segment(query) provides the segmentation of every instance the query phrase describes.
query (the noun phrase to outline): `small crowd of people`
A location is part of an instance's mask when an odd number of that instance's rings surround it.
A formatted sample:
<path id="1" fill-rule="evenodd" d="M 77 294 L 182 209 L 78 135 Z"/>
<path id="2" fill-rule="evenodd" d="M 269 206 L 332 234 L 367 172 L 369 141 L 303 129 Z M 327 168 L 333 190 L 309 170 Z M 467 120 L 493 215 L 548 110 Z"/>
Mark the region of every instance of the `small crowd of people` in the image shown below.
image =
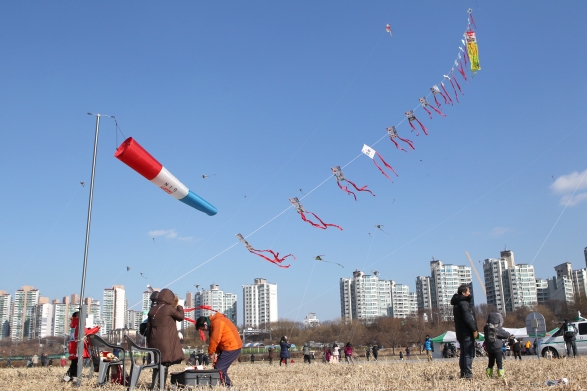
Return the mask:
<path id="1" fill-rule="evenodd" d="M 341 349 L 336 342 L 333 344 L 332 348 L 328 347 L 324 350 L 323 357 L 325 363 L 337 364 L 342 361 L 340 358 L 343 354 L 345 361 L 349 364 L 355 364 L 355 360 L 353 354 L 353 345 L 349 342 Z"/>

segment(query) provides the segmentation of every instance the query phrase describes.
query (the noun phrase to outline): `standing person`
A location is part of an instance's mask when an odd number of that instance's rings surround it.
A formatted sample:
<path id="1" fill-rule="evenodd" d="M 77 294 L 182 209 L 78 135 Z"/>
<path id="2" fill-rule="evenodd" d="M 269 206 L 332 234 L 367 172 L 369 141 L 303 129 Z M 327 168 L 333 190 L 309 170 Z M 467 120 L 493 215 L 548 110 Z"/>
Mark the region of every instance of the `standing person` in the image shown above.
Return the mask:
<path id="1" fill-rule="evenodd" d="M 47 366 L 47 355 L 43 352 L 41 355 L 41 364 L 43 367 Z"/>
<path id="2" fill-rule="evenodd" d="M 329 348 L 327 348 L 324 354 L 325 361 L 326 363 L 330 363 L 331 361 L 331 352 Z"/>
<path id="3" fill-rule="evenodd" d="M 347 363 L 352 364 L 354 364 L 353 351 L 352 343 L 348 342 L 345 347 L 344 350 L 345 356 Z"/>
<path id="4" fill-rule="evenodd" d="M 7 359 L 7 368 L 11 368 L 11 364 L 12 360 L 10 357 Z"/>
<path id="5" fill-rule="evenodd" d="M 303 353 L 304 363 L 312 364 L 311 363 L 311 359 L 310 352 L 311 354 L 310 348 L 308 343 L 306 342 L 303 347 L 302 352 Z"/>
<path id="6" fill-rule="evenodd" d="M 522 346 L 520 341 L 514 338 L 513 340 L 513 344 L 512 348 L 514 353 L 514 360 L 517 358 L 522 359 L 521 354 Z"/>
<path id="7" fill-rule="evenodd" d="M 66 366 L 66 360 L 65 356 L 62 356 L 60 360 L 60 364 L 62 368 Z"/>
<path id="8" fill-rule="evenodd" d="M 369 346 L 368 346 L 366 350 L 365 355 L 367 361 L 370 361 L 371 350 Z"/>
<path id="9" fill-rule="evenodd" d="M 486 349 L 488 356 L 488 366 L 486 370 L 487 377 L 492 377 L 494 364 L 497 364 L 497 373 L 500 378 L 504 376 L 504 371 L 503 367 L 502 354 L 503 341 L 509 339 L 510 334 L 503 329 L 503 318 L 501 313 L 496 312 L 492 312 L 488 314 L 487 323 L 484 328 L 484 332 L 486 345 Z"/>
<path id="10" fill-rule="evenodd" d="M 406 347 L 406 359 L 408 359 L 408 361 L 411 357 L 411 351 L 409 347 Z"/>
<path id="11" fill-rule="evenodd" d="M 576 357 L 577 353 L 576 340 L 576 336 L 578 332 L 576 327 L 574 324 L 570 323 L 568 319 L 564 319 L 563 332 L 563 337 L 565 342 L 567 354 L 567 358 L 570 357 L 571 349 L 573 353 L 573 357 Z"/>
<path id="12" fill-rule="evenodd" d="M 268 350 L 268 352 L 269 364 L 272 365 L 274 357 L 274 348 L 272 347 L 271 346 Z"/>
<path id="13" fill-rule="evenodd" d="M 159 349 L 161 355 L 160 359 L 164 369 L 164 373 L 160 374 L 158 369 L 153 369 L 152 377 L 153 381 L 159 376 L 163 376 L 165 381 L 167 377 L 169 366 L 179 363 L 184 359 L 184 355 L 178 335 L 176 322 L 184 321 L 184 314 L 183 307 L 178 304 L 178 298 L 171 290 L 164 288 L 159 292 L 156 303 L 150 310 L 148 314 L 146 339 L 148 347 Z"/>
<path id="14" fill-rule="evenodd" d="M 475 339 L 479 336 L 474 308 L 471 304 L 472 296 L 468 285 L 463 284 L 458 289 L 457 293 L 454 294 L 451 300 L 451 305 L 453 305 L 453 314 L 455 325 L 456 336 L 459 343 L 461 352 L 459 361 L 460 373 L 461 378 L 471 379 L 473 377 L 472 370 L 472 363 L 475 356 Z"/>
<path id="15" fill-rule="evenodd" d="M 38 357 L 35 353 L 35 355 L 33 355 L 31 359 L 32 365 L 33 367 L 37 367 L 38 365 Z"/>
<path id="16" fill-rule="evenodd" d="M 426 352 L 427 359 L 428 361 L 432 361 L 433 359 L 432 355 L 433 347 L 433 343 L 429 335 L 426 335 L 426 338 L 424 342 L 424 348 Z M 447 350 L 448 352 L 448 347 Z"/>
<path id="17" fill-rule="evenodd" d="M 70 328 L 73 329 L 73 340 L 69 342 L 69 351 L 70 353 L 69 358 L 71 362 L 68 370 L 66 374 L 63 379 L 65 381 L 73 381 L 73 379 L 77 377 L 77 366 L 78 362 L 77 351 L 77 346 L 79 319 L 79 311 L 75 311 L 72 315 L 70 319 Z M 85 335 L 94 334 L 99 330 L 99 327 L 92 328 L 85 328 Z M 90 357 L 89 351 L 87 349 L 84 345 L 82 361 L 84 357 L 85 358 Z M 62 360 L 62 366 L 66 366 L 64 364 L 64 357 Z"/>
<path id="18" fill-rule="evenodd" d="M 251 354 L 250 360 L 251 358 L 251 364 L 254 364 L 255 360 L 255 358 L 254 354 Z"/>
<path id="19" fill-rule="evenodd" d="M 53 366 L 53 358 L 49 358 L 48 362 L 48 366 L 51 367 Z"/>
<path id="20" fill-rule="evenodd" d="M 379 348 L 377 344 L 375 344 L 374 346 L 373 344 L 372 350 L 374 361 L 378 361 L 378 354 Z"/>
<path id="21" fill-rule="evenodd" d="M 400 349 L 399 353 L 399 357 L 400 361 L 403 361 L 404 359 L 403 355 L 403 351 Z"/>
<path id="22" fill-rule="evenodd" d="M 283 336 L 280 341 L 280 366 L 281 366 L 283 362 L 287 367 L 287 362 L 290 357 L 290 353 L 289 350 L 291 346 L 288 342 L 287 336 Z"/>
<path id="23" fill-rule="evenodd" d="M 340 349 L 336 343 L 333 344 L 332 353 L 331 363 L 337 364 L 339 363 Z"/>
<path id="24" fill-rule="evenodd" d="M 243 344 L 237 329 L 231 321 L 221 313 L 217 313 L 211 317 L 207 317 L 203 316 L 199 317 L 196 323 L 196 329 L 200 331 L 200 335 L 201 339 L 205 340 L 204 331 L 209 331 L 209 342 L 208 353 L 216 358 L 215 361 L 214 368 L 221 371 L 221 381 L 226 387 L 231 387 L 232 383 L 227 372 L 231 364 L 239 357 Z"/>

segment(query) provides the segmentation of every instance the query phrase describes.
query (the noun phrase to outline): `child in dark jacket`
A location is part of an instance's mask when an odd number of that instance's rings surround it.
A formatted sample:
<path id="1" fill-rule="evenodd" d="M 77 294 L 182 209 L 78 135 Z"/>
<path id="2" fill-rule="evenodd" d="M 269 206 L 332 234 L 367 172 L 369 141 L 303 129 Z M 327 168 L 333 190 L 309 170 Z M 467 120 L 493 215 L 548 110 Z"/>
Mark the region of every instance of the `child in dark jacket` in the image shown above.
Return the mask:
<path id="1" fill-rule="evenodd" d="M 486 371 L 487 376 L 490 377 L 493 375 L 493 366 L 497 363 L 498 377 L 503 377 L 504 375 L 502 356 L 502 352 L 503 340 L 509 338 L 510 334 L 502 328 L 503 320 L 502 313 L 492 312 L 488 315 L 487 322 L 484 328 L 484 334 L 489 361 Z"/>

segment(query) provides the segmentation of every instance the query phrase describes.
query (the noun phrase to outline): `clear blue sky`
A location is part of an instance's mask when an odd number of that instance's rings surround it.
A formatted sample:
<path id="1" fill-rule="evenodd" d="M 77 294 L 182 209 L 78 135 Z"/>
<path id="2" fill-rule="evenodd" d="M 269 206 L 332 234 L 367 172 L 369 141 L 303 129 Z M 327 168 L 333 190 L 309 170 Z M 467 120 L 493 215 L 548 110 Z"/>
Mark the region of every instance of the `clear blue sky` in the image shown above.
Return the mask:
<path id="1" fill-rule="evenodd" d="M 416 151 L 403 154 L 386 139 L 374 146 L 400 175 L 391 184 L 364 155 L 344 169 L 345 176 L 359 185 L 368 184 L 377 197 L 359 192 L 357 202 L 342 192 L 331 178 L 302 201 L 326 222 L 341 225 L 345 231 L 314 229 L 290 209 L 248 238 L 252 246 L 297 255 L 290 269 L 281 269 L 248 252 L 240 243 L 169 286 L 179 294 L 213 283 L 241 297 L 242 286 L 261 276 L 279 285 L 279 316 L 299 320 L 310 311 L 323 320 L 340 317 L 338 280 L 358 268 L 415 288 L 415 276 L 428 274 L 431 257 L 453 264 L 468 264 L 464 251 L 468 251 L 475 261 L 497 256 L 504 245 L 515 252 L 517 263 L 534 263 L 539 277 L 552 277 L 555 265 L 567 261 L 584 268 L 583 248 L 587 246 L 587 177 L 539 253 L 543 243 L 586 170 L 587 88 L 585 44 L 587 3 L 478 1 L 430 2 L 190 2 L 111 2 L 10 2 L 5 4 L 1 18 L 0 162 L 4 168 L 0 205 L 0 288 L 12 293 L 22 285 L 33 285 L 53 300 L 80 290 L 95 119 L 87 111 L 116 115 L 124 135 L 134 137 L 180 180 L 219 209 L 218 215 L 211 218 L 172 199 L 113 157 L 117 141 L 113 121 L 102 119 L 96 178 L 86 296 L 102 299 L 102 290 L 115 284 L 125 284 L 131 305 L 137 302 L 147 283 L 161 288 L 236 243 L 235 233 L 250 234 L 289 206 L 288 198 L 310 191 L 331 176 L 330 167 L 353 161 L 362 148 L 385 135 L 385 127 L 398 124 L 453 64 L 467 20 L 466 8 L 474 8 L 482 70 L 467 85 L 458 77 L 466 95 L 454 107 L 441 106 L 448 117 L 430 120 L 421 108 L 415 111 L 431 134 L 416 137 L 404 121 L 397 130 L 415 143 Z M 312 261 L 318 253 L 346 267 Z M 387 22 L 393 27 L 392 38 L 384 31 Z M 474 280 L 478 302 L 485 301 Z M 379 223 L 390 235 L 375 229 Z"/>

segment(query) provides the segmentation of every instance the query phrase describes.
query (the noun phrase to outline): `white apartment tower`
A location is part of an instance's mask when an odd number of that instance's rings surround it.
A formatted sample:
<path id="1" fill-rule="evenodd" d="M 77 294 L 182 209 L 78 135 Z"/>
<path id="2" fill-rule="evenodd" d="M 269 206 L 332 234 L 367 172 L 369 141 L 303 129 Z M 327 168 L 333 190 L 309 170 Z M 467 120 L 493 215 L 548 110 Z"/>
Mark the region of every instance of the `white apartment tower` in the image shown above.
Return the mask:
<path id="1" fill-rule="evenodd" d="M 120 285 L 115 285 L 111 288 L 107 288 L 103 290 L 102 315 L 102 327 L 99 333 L 103 336 L 107 336 L 110 331 L 117 329 L 121 329 L 125 327 L 127 318 L 127 301 L 124 286 Z"/>
<path id="2" fill-rule="evenodd" d="M 381 316 L 392 316 L 392 306 L 391 281 L 380 280 L 377 272 L 373 272 L 373 275 L 368 275 L 358 270 L 354 270 L 352 279 L 340 278 L 341 317 L 346 321 L 351 321 L 355 319 L 369 321 Z M 398 304 L 404 302 L 400 295 L 401 289 L 398 289 Z M 398 307 L 398 313 L 403 313 L 403 306 L 401 312 Z"/>
<path id="3" fill-rule="evenodd" d="M 514 252 L 506 249 L 500 253 L 500 259 L 485 259 L 483 265 L 487 300 L 487 304 L 495 306 L 498 311 L 505 314 L 511 312 L 520 307 L 531 307 L 539 303 L 538 296 L 539 291 L 542 301 L 547 296 L 543 288 L 543 282 L 536 279 L 533 265 L 521 264 L 515 265 Z"/>
<path id="4" fill-rule="evenodd" d="M 201 316 L 211 316 L 215 314 L 215 311 L 222 313 L 236 325 L 237 323 L 237 295 L 220 290 L 217 284 L 210 285 L 210 290 L 202 290 L 195 292 L 193 299 L 194 306 L 196 307 L 204 305 L 211 307 L 214 311 L 205 310 L 201 309 L 194 311 L 194 320 Z"/>
<path id="5" fill-rule="evenodd" d="M 278 321 L 278 309 L 277 284 L 267 283 L 266 279 L 262 278 L 254 278 L 254 285 L 243 285 L 243 322 L 245 327 L 258 328 L 260 325 Z"/>
<path id="6" fill-rule="evenodd" d="M 31 286 L 22 286 L 22 288 L 16 291 L 14 299 L 10 331 L 12 341 L 21 341 L 26 339 L 30 339 L 33 335 L 34 331 L 33 327 L 35 314 L 35 307 L 38 303 L 40 295 L 38 290 Z"/>
<path id="7" fill-rule="evenodd" d="M 35 338 L 44 338 L 48 337 L 53 336 L 53 316 L 54 305 L 49 303 L 49 299 L 45 297 L 39 297 L 39 304 L 35 307 L 35 311 L 34 326 L 33 326 Z"/>
<path id="8" fill-rule="evenodd" d="M 390 281 L 391 295 L 391 316 L 395 318 L 406 318 L 417 313 L 417 297 L 415 292 L 410 292 L 408 285 L 394 283 L 396 281 Z"/>
<path id="9" fill-rule="evenodd" d="M 431 280 L 429 276 L 417 276 L 416 279 L 416 285 L 417 307 L 418 309 L 431 310 L 432 306 Z"/>
<path id="10" fill-rule="evenodd" d="M 6 338 L 10 336 L 11 309 L 12 304 L 11 299 L 11 295 L 6 292 L 7 291 L 0 290 L 0 340 Z"/>
<path id="11" fill-rule="evenodd" d="M 452 319 L 452 306 L 450 303 L 453 296 L 458 291 L 458 287 L 462 285 L 468 285 L 473 295 L 472 276 L 471 267 L 446 264 L 439 260 L 434 260 L 430 262 L 431 271 L 430 284 L 431 303 L 432 307 L 439 309 L 441 316 L 444 320 L 448 320 Z M 474 297 L 472 303 L 474 305 Z"/>

